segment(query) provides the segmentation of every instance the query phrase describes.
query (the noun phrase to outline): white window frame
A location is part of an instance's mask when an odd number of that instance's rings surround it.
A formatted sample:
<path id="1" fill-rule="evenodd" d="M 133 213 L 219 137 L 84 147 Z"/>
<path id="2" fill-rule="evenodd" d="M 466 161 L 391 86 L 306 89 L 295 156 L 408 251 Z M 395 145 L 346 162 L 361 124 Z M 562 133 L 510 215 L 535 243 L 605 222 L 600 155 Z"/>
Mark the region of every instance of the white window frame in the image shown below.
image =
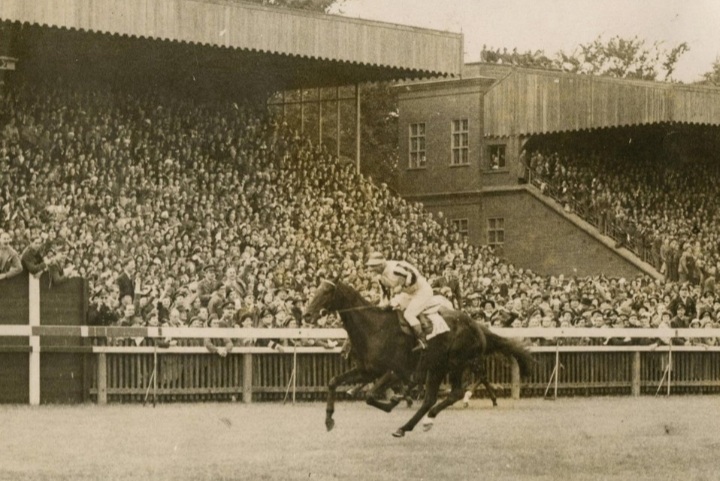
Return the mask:
<path id="1" fill-rule="evenodd" d="M 494 217 L 492 218 L 488 218 L 487 227 L 488 225 L 487 232 L 488 245 L 496 246 L 505 244 L 505 218 L 499 217 Z"/>
<path id="2" fill-rule="evenodd" d="M 451 121 L 451 147 L 450 166 L 469 165 L 469 120 L 466 118 L 462 119 L 456 119 Z"/>
<path id="3" fill-rule="evenodd" d="M 411 169 L 419 169 L 427 167 L 426 145 L 426 122 L 409 123 L 408 132 L 409 147 L 408 168 Z"/>

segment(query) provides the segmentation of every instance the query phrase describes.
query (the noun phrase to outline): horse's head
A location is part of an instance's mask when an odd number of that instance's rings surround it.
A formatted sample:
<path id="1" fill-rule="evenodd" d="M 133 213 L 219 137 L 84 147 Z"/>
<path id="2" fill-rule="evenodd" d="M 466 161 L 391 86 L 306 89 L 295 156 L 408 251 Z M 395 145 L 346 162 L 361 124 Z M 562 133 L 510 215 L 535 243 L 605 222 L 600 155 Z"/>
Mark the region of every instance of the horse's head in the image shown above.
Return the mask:
<path id="1" fill-rule="evenodd" d="M 306 307 L 303 319 L 307 322 L 314 324 L 316 324 L 317 320 L 327 312 L 336 309 L 334 305 L 335 296 L 337 289 L 336 281 L 322 280 L 315 292 L 314 296 Z"/>

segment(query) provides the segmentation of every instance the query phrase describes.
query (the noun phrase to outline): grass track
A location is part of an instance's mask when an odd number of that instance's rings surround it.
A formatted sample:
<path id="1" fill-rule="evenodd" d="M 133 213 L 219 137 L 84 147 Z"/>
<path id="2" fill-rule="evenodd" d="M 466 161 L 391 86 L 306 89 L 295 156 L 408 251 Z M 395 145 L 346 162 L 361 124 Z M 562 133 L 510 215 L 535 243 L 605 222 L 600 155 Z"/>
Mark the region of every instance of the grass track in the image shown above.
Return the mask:
<path id="1" fill-rule="evenodd" d="M 574 398 L 548 402 L 538 399 L 514 401 L 501 398 L 499 408 L 491 408 L 488 400 L 473 400 L 469 409 L 452 408 L 439 416 L 435 427 L 425 434 L 420 427 L 400 440 L 389 435 L 415 412 L 401 406 L 388 415 L 357 402 L 340 402 L 336 407 L 336 429 L 328 434 L 324 427 L 324 405 L 317 403 L 291 405 L 269 404 L 168 404 L 154 408 L 135 405 L 85 406 L 0 406 L 0 480 L 238 480 L 474 480 L 720 480 L 720 396 L 663 398 Z"/>

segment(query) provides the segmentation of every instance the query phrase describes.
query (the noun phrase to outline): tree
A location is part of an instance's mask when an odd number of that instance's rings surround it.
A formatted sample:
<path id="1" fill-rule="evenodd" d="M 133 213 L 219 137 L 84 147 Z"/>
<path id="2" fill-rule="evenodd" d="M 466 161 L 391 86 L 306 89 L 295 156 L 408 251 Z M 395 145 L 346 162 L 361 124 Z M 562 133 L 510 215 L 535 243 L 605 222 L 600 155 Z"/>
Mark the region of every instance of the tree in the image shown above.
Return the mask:
<path id="1" fill-rule="evenodd" d="M 716 57 L 715 61 L 713 62 L 711 70 L 707 72 L 702 75 L 702 80 L 698 83 L 702 85 L 712 86 L 716 87 L 720 87 L 720 57 Z"/>
<path id="2" fill-rule="evenodd" d="M 245 0 L 253 3 L 276 7 L 284 7 L 305 10 L 326 13 L 332 4 L 342 3 L 342 0 Z"/>
<path id="3" fill-rule="evenodd" d="M 672 80 L 672 74 L 680 57 L 690 49 L 687 43 L 683 42 L 667 50 L 663 46 L 662 42 L 654 42 L 651 46 L 647 45 L 645 40 L 635 37 L 631 39 L 626 39 L 616 36 L 606 41 L 600 35 L 592 42 L 580 45 L 570 54 L 560 51 L 557 56 L 556 63 L 558 67 L 565 71 L 576 73 L 648 80 L 657 80 L 660 73 L 664 73 L 664 80 L 668 81 Z"/>
<path id="4" fill-rule="evenodd" d="M 397 179 L 398 165 L 398 115 L 399 111 L 397 93 L 391 88 L 393 83 L 387 82 L 366 84 L 361 87 L 362 138 L 361 145 L 363 162 L 361 166 L 363 173 L 377 179 L 381 179 L 393 188 Z"/>
<path id="5" fill-rule="evenodd" d="M 545 55 L 544 50 L 529 51 L 519 53 L 516 48 L 509 53 L 506 48 L 502 50 L 498 49 L 489 48 L 483 45 L 480 55 L 480 62 L 515 65 L 527 68 L 533 68 L 556 69 L 557 67 L 554 61 Z"/>

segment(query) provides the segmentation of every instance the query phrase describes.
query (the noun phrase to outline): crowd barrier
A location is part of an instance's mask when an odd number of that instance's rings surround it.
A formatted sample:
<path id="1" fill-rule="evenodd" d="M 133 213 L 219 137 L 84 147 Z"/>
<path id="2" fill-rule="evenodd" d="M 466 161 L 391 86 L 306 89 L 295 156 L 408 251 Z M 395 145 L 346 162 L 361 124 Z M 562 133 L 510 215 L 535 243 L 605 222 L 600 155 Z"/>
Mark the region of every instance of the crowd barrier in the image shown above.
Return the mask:
<path id="1" fill-rule="evenodd" d="M 328 380 L 349 368 L 349 363 L 339 355 L 339 348 L 299 347 L 285 346 L 282 351 L 260 347 L 236 347 L 225 358 L 210 352 L 202 345 L 202 339 L 209 338 L 300 340 L 305 339 L 345 339 L 347 334 L 341 329 L 138 328 L 71 326 L 15 326 L 0 326 L 0 337 L 28 338 L 24 346 L 14 345 L 0 346 L 0 352 L 11 352 L 29 357 L 29 364 L 40 363 L 44 355 L 61 353 L 86 357 L 83 387 L 82 400 L 104 403 L 157 401 L 173 402 L 233 400 L 247 402 L 270 400 L 318 400 L 324 397 Z M 563 340 L 567 338 L 632 338 L 662 340 L 659 344 L 622 346 L 584 346 L 562 345 L 530 347 L 537 361 L 530 378 L 520 380 L 517 364 L 495 357 L 486 359 L 486 371 L 491 381 L 512 397 L 549 395 L 625 395 L 720 392 L 720 347 L 673 345 L 672 339 L 711 338 L 720 337 L 720 329 L 647 329 L 526 328 L 492 330 L 507 337 Z M 35 404 L 39 404 L 41 387 L 51 380 L 29 375 L 25 387 L 29 399 L 35 393 Z M 67 337 L 84 339 L 84 345 L 45 345 L 31 340 Z M 155 341 L 170 338 L 179 345 L 163 348 Z"/>
<path id="2" fill-rule="evenodd" d="M 23 274 L 12 279 L 0 281 L 0 387 L 0 403 L 39 404 L 93 402 L 145 402 L 151 394 L 153 400 L 177 401 L 241 400 L 247 403 L 266 400 L 316 400 L 324 397 L 330 379 L 349 368 L 349 362 L 341 357 L 339 348 L 285 347 L 285 352 L 263 347 L 236 347 L 225 358 L 210 352 L 202 345 L 202 339 L 277 339 L 291 345 L 293 340 L 346 339 L 344 329 L 282 329 L 105 327 L 83 326 L 87 308 L 87 282 L 76 278 L 52 287 L 46 275 L 40 278 Z M 720 338 L 720 329 L 647 329 L 526 328 L 522 329 L 492 329 L 505 337 L 543 338 L 545 346 L 531 348 L 537 361 L 529 378 L 520 380 L 517 365 L 496 357 L 486 358 L 485 371 L 491 381 L 513 397 L 548 395 L 551 388 L 553 395 L 655 394 L 720 392 L 720 347 L 676 345 L 679 339 Z M 657 344 L 620 346 L 603 345 L 583 346 L 562 345 L 564 338 L 634 338 L 659 340 Z M 178 345 L 168 348 L 160 347 L 156 341 L 173 338 Z"/>

